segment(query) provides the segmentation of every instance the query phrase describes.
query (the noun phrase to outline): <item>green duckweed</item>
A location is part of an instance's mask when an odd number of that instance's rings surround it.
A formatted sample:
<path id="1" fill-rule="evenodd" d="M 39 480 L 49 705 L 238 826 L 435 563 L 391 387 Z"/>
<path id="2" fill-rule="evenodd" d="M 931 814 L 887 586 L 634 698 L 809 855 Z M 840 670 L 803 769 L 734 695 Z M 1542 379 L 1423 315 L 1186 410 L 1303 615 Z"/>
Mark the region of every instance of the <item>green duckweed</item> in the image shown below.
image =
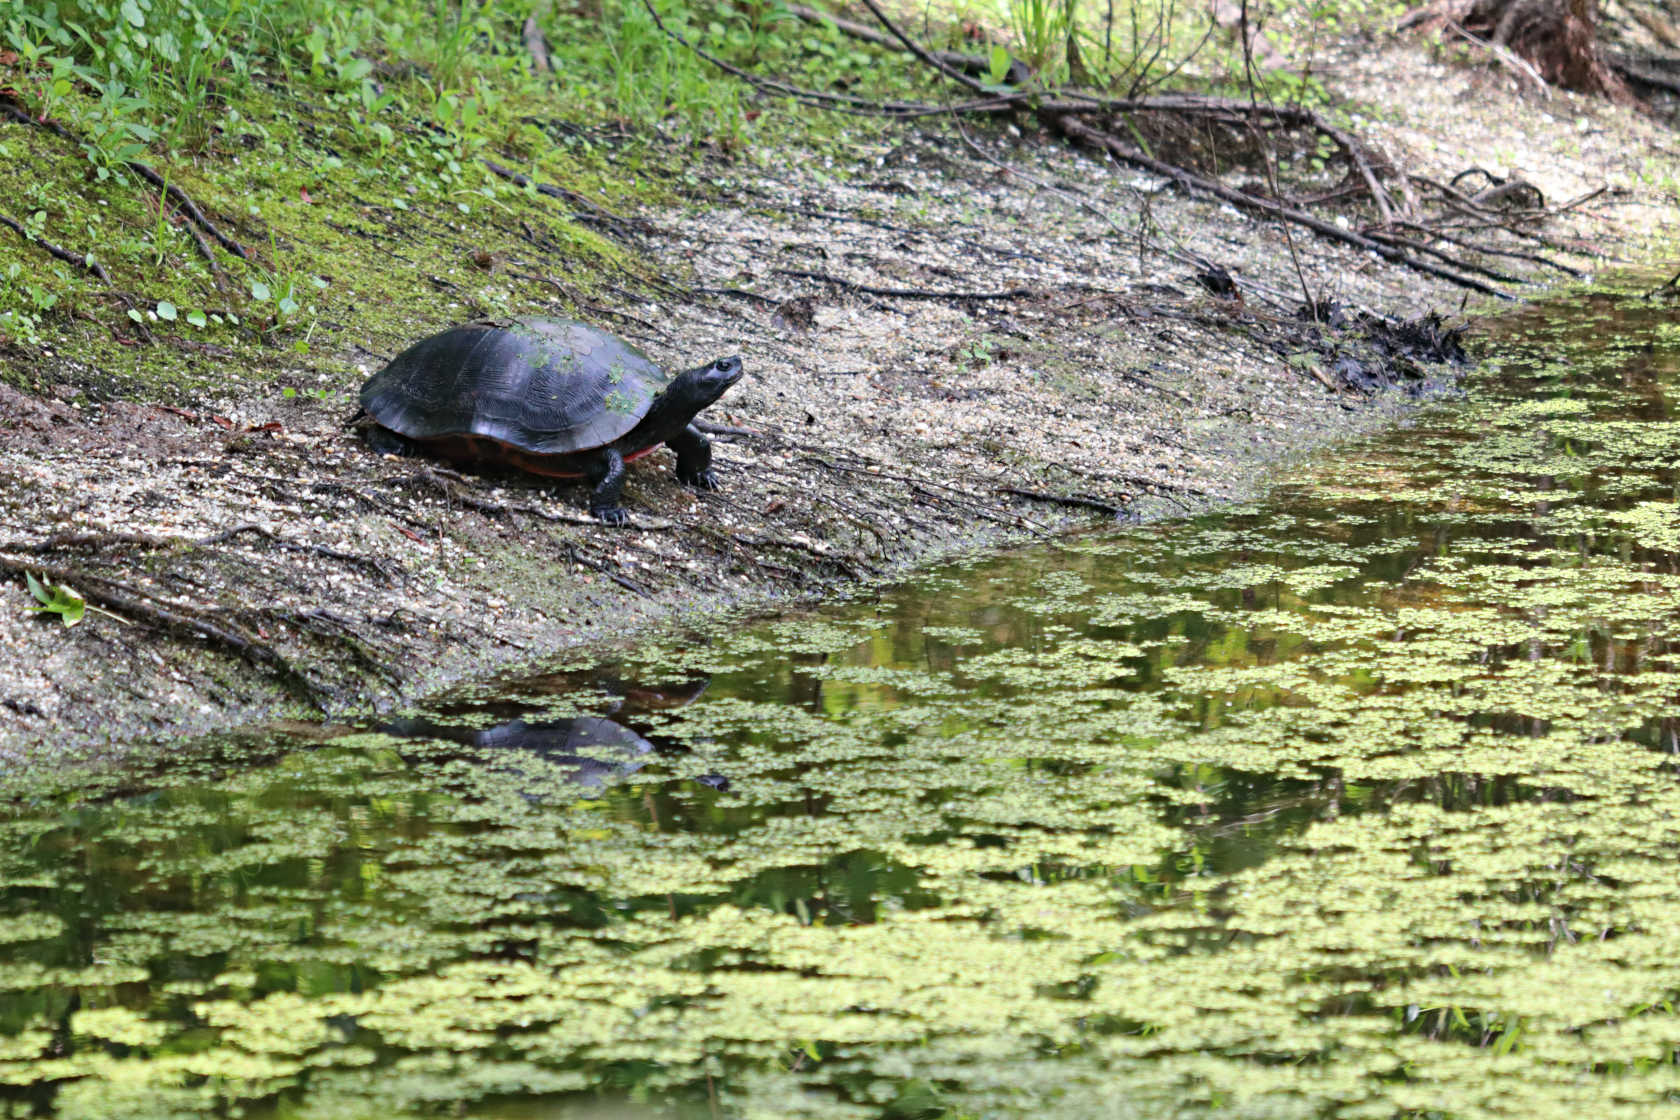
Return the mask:
<path id="1" fill-rule="evenodd" d="M 1680 515 L 1676 511 L 1680 337 L 1655 333 L 1661 312 L 1604 294 L 1561 301 L 1519 319 L 1499 359 L 1408 430 L 1336 452 L 1298 472 L 1270 501 L 1195 521 L 1089 536 L 951 569 L 828 614 L 671 636 L 595 677 L 576 668 L 404 724 L 323 741 L 265 732 L 141 753 L 131 768 L 8 777 L 0 878 L 0 1093 L 7 1115 L 252 1116 L 1192 1117 L 1645 1118 L 1680 1103 L 1680 711 Z M 579 747 L 580 711 L 637 729 Z M 1604 345 L 1609 332 L 1656 340 L 1651 350 Z"/>

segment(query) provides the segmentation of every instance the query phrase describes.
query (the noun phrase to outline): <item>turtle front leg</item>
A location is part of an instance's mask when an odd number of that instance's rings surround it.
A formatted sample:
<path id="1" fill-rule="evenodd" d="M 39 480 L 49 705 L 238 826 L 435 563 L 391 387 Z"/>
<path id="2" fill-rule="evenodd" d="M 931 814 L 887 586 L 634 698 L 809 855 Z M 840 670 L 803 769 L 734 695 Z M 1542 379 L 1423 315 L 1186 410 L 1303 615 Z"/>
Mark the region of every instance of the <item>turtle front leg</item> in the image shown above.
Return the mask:
<path id="1" fill-rule="evenodd" d="M 665 442 L 677 453 L 676 475 L 681 483 L 703 490 L 719 490 L 719 482 L 715 473 L 710 469 L 711 457 L 711 442 L 691 423 L 681 432 Z"/>
<path id="2" fill-rule="evenodd" d="M 606 525 L 623 525 L 630 519 L 620 503 L 626 472 L 621 453 L 609 447 L 586 466 L 586 477 L 591 485 L 590 512 Z"/>

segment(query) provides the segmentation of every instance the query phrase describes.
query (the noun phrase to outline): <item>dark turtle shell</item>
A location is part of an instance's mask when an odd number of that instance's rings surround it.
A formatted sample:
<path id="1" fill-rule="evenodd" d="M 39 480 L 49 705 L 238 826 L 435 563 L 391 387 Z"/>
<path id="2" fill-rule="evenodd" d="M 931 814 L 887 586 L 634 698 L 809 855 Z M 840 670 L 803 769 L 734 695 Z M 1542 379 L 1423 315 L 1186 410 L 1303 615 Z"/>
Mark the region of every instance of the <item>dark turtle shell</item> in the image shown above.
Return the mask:
<path id="1" fill-rule="evenodd" d="M 361 408 L 378 424 L 413 441 L 435 443 L 490 441 L 530 455 L 559 456 L 601 447 L 631 432 L 672 378 L 625 341 L 583 323 L 567 320 L 534 319 L 470 324 L 427 337 L 402 353 L 361 388 Z"/>

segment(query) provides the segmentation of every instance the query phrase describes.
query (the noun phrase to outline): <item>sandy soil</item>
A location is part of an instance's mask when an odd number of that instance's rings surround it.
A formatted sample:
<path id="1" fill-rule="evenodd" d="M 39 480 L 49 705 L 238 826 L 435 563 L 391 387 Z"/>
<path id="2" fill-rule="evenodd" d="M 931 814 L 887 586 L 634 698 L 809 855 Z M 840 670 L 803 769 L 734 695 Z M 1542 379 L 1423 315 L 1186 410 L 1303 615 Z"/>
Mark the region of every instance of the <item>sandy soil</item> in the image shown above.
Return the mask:
<path id="1" fill-rule="evenodd" d="M 976 548 L 1005 545 L 1116 517 L 1175 516 L 1263 488 L 1291 457 L 1396 419 L 1412 398 L 1347 390 L 1292 317 L 1305 279 L 1315 296 L 1393 316 L 1486 313 L 1493 304 L 1360 253 L 1266 223 L 1014 130 L 962 134 L 910 132 L 846 161 L 739 162 L 712 169 L 719 196 L 687 210 L 653 214 L 645 250 L 669 269 L 671 294 L 624 304 L 609 326 L 676 368 L 739 351 L 749 375 L 709 413 L 724 490 L 699 495 L 677 485 L 663 450 L 632 467 L 624 529 L 592 523 L 579 485 L 453 472 L 435 463 L 373 456 L 333 412 L 308 399 L 220 399 L 183 409 L 140 401 L 81 406 L 0 389 L 0 557 L 39 562 L 83 586 L 175 609 L 175 633 L 92 614 L 74 629 L 32 614 L 21 580 L 0 585 L 0 752 L 89 747 L 315 710 L 356 713 L 689 614 L 774 607 Z M 1447 65 L 1402 45 L 1332 61 L 1328 83 L 1356 104 L 1374 142 L 1410 173 L 1444 180 L 1471 166 L 1526 177 L 1554 204 L 1584 199 L 1543 228 L 1549 244 L 1507 242 L 1585 271 L 1651 259 L 1674 205 L 1653 165 L 1678 166 L 1675 135 L 1641 114 L 1555 92 L 1544 100 L 1497 66 Z M 1194 279 L 1198 259 L 1228 268 L 1244 296 L 1240 304 L 1205 293 Z M 390 355 L 341 354 L 341 384 L 354 388 Z M 1566 279 L 1533 260 L 1499 260 L 1541 284 Z M 216 634 L 254 640 L 244 657 Z"/>

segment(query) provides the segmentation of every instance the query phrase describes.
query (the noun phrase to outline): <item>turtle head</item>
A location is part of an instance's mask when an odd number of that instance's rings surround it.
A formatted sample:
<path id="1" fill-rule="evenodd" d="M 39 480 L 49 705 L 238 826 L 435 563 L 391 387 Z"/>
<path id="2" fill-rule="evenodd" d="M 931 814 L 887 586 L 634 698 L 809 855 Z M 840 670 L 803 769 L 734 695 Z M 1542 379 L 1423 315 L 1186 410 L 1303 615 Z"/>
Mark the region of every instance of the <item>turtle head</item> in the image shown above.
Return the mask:
<path id="1" fill-rule="evenodd" d="M 678 374 L 666 389 L 664 395 L 672 405 L 694 414 L 714 403 L 734 384 L 741 378 L 744 368 L 740 356 L 730 356 Z"/>

